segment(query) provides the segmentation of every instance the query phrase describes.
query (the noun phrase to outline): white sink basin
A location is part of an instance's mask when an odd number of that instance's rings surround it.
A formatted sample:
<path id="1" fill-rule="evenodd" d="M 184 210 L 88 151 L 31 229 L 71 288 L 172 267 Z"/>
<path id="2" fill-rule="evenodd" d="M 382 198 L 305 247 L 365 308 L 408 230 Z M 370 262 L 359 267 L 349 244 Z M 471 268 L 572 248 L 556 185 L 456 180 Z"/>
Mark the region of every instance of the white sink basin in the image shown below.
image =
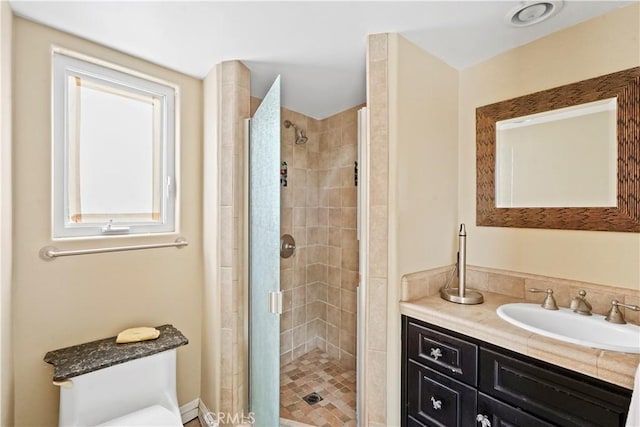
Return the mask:
<path id="1" fill-rule="evenodd" d="M 514 325 L 529 331 L 566 342 L 599 349 L 640 354 L 640 327 L 630 324 L 614 324 L 604 320 L 604 316 L 598 315 L 586 316 L 578 314 L 567 308 L 561 308 L 557 310 L 551 310 L 543 309 L 539 304 L 523 303 L 513 303 L 499 306 L 496 313 L 504 320 Z"/>

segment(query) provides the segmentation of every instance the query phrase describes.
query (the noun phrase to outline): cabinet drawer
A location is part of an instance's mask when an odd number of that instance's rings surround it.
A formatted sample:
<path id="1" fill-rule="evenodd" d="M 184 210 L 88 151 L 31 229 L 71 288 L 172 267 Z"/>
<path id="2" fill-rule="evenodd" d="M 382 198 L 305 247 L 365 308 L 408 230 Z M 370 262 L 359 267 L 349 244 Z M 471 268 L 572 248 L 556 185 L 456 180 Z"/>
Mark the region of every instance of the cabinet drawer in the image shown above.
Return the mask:
<path id="1" fill-rule="evenodd" d="M 604 427 L 623 426 L 630 399 L 623 393 L 602 385 L 596 385 L 585 380 L 576 375 L 561 372 L 558 368 L 549 365 L 518 360 L 481 347 L 479 365 L 479 390 L 496 398 L 535 414 L 546 421 L 562 426 L 575 427 L 600 426 Z"/>
<path id="2" fill-rule="evenodd" d="M 407 367 L 407 406 L 408 426 L 419 425 L 439 427 L 458 427 L 475 425 L 476 390 L 466 385 L 444 376 L 433 370 L 409 360 Z"/>
<path id="3" fill-rule="evenodd" d="M 411 319 L 408 321 L 407 334 L 408 345 L 407 350 L 409 358 L 421 364 L 473 386 L 477 386 L 477 345 L 441 332 Z"/>
<path id="4" fill-rule="evenodd" d="M 477 402 L 477 407 L 478 417 L 485 417 L 490 423 L 490 427 L 511 427 L 515 426 L 522 427 L 554 427 L 554 425 L 546 422 L 517 408 L 510 406 L 482 393 L 478 393 Z M 480 419 L 476 425 L 481 426 Z"/>

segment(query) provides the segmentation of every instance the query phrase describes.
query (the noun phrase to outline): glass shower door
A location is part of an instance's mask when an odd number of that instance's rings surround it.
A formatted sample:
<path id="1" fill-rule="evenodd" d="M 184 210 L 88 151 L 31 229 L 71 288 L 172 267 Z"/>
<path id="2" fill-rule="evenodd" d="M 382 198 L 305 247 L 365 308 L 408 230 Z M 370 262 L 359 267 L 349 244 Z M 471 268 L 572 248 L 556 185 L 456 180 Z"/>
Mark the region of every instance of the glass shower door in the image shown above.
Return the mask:
<path id="1" fill-rule="evenodd" d="M 280 318 L 281 306 L 279 257 L 280 243 L 280 79 L 278 76 L 250 122 L 249 173 L 249 262 L 250 290 L 249 294 L 250 336 L 249 354 L 250 358 L 250 409 L 254 416 L 256 427 L 272 427 L 279 426 L 279 386 Z"/>

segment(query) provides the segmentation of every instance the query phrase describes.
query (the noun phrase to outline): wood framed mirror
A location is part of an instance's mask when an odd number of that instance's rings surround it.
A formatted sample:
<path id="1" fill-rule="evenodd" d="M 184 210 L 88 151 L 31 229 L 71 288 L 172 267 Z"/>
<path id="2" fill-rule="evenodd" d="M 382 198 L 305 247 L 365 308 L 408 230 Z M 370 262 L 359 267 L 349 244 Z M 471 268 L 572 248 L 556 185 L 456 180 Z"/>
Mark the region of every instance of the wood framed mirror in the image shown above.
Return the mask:
<path id="1" fill-rule="evenodd" d="M 476 205 L 476 225 L 484 226 L 635 232 L 640 232 L 640 66 L 630 69 L 476 108 L 476 174 L 477 182 Z M 502 176 L 497 164 L 497 123 L 523 123 L 550 111 L 568 111 L 571 107 L 585 104 L 590 105 L 610 104 L 613 102 L 614 119 L 610 121 L 614 134 L 609 163 L 612 177 L 608 186 L 612 188 L 608 201 L 585 202 L 564 196 L 551 203 L 538 203 L 534 196 L 521 203 L 503 202 L 497 203 L 497 186 L 496 176 Z M 518 164 L 537 163 L 542 155 L 531 157 L 531 153 L 537 151 L 551 153 L 547 157 L 554 160 L 550 165 L 531 173 L 530 180 L 535 181 L 548 179 L 547 171 L 561 169 L 563 175 L 574 181 L 568 191 L 578 193 L 577 188 L 589 188 L 598 186 L 585 180 L 592 169 L 588 162 L 579 160 L 570 162 L 582 166 L 585 170 L 571 170 L 566 159 L 582 152 L 587 154 L 594 149 L 586 144 L 582 144 L 581 136 L 570 148 L 560 152 L 530 149 L 519 156 L 527 156 Z M 540 187 L 554 188 L 564 186 L 551 180 Z M 597 154 L 590 157 L 605 158 L 605 154 Z M 566 200 L 566 205 L 559 204 L 557 200 Z M 509 165 L 513 168 L 519 167 L 517 162 Z M 595 182 L 599 184 L 600 178 L 595 178 Z M 507 192 L 514 191 L 511 186 Z"/>

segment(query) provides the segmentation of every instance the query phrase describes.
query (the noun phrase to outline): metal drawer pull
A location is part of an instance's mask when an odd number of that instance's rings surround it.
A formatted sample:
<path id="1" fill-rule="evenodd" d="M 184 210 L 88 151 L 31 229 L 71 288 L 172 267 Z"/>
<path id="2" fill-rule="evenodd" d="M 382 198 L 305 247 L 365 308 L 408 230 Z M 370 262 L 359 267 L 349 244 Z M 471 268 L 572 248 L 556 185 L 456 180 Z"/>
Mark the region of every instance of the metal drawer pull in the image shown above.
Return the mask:
<path id="1" fill-rule="evenodd" d="M 491 427 L 491 423 L 487 415 L 478 414 L 476 417 L 476 421 L 480 423 L 481 427 Z"/>
<path id="2" fill-rule="evenodd" d="M 440 410 L 442 407 L 442 403 L 440 400 L 436 400 L 432 395 L 431 400 L 432 404 L 434 409 L 436 410 Z"/>
<path id="3" fill-rule="evenodd" d="M 431 348 L 430 351 L 430 355 L 433 359 L 438 360 L 438 358 L 442 357 L 442 353 L 440 349 L 441 348 Z"/>

